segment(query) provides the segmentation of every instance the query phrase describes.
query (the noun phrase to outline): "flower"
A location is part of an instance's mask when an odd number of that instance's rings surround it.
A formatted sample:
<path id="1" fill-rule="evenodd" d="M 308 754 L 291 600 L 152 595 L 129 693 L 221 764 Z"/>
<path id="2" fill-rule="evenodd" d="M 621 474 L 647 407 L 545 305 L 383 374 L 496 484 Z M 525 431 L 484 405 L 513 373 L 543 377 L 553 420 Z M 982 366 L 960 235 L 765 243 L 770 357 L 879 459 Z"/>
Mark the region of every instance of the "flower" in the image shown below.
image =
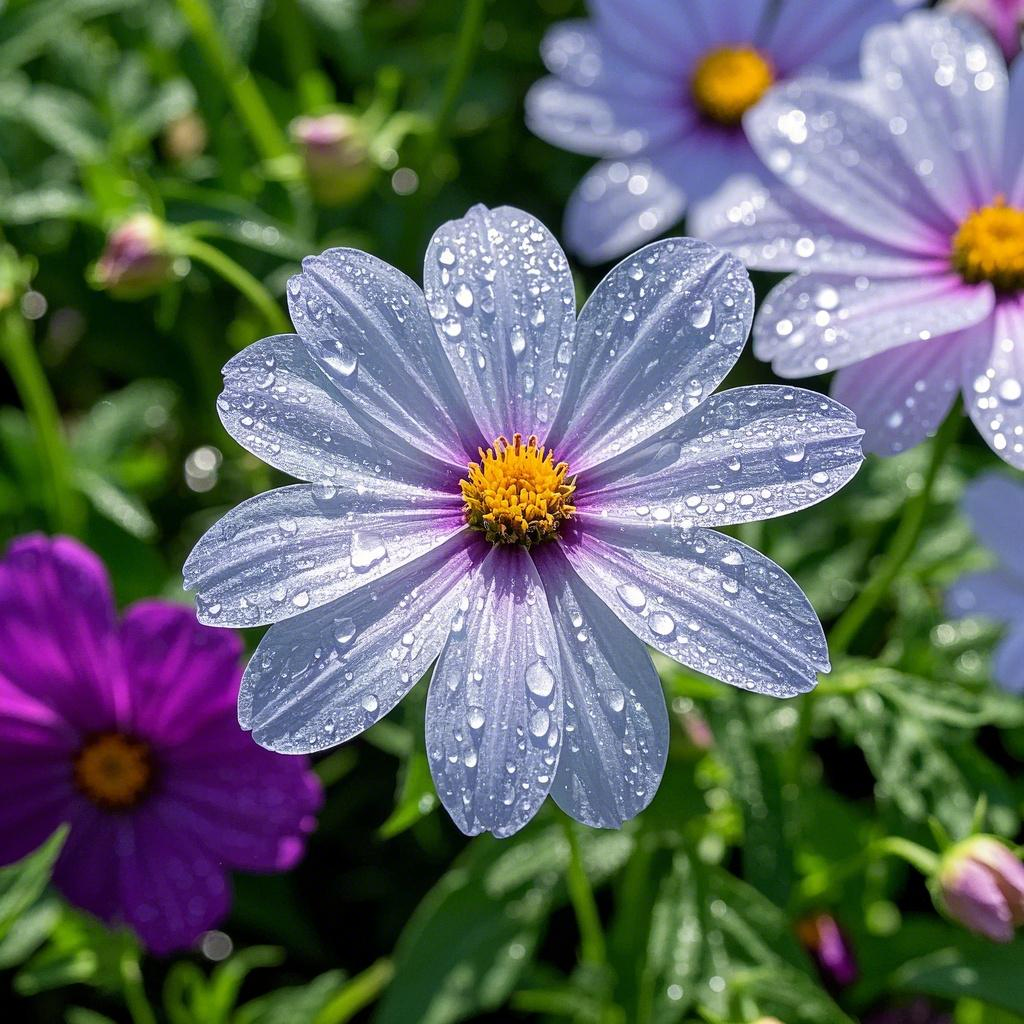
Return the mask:
<path id="1" fill-rule="evenodd" d="M 735 0 L 590 0 L 591 19 L 564 22 L 553 27 L 542 41 L 542 57 L 553 75 L 537 83 L 527 96 L 526 117 L 531 131 L 563 149 L 603 158 L 582 180 L 568 203 L 564 231 L 570 247 L 586 261 L 595 263 L 621 256 L 666 230 L 682 216 L 688 204 L 695 209 L 733 174 L 762 174 L 760 163 L 742 133 L 740 118 L 775 82 L 784 81 L 813 68 L 843 77 L 855 74 L 858 48 L 865 29 L 922 0 Z"/>
<path id="2" fill-rule="evenodd" d="M 1024 694 L 1024 553 L 1016 539 L 1024 513 L 1024 485 L 992 472 L 981 477 L 970 485 L 964 497 L 963 508 L 979 539 L 1000 560 L 996 568 L 967 574 L 955 583 L 947 596 L 947 608 L 951 615 L 983 615 L 1008 624 L 1008 632 L 994 654 L 993 675 L 1001 687 L 1011 692 Z"/>
<path id="3" fill-rule="evenodd" d="M 923 998 L 917 998 L 909 1003 L 893 1007 L 888 1007 L 872 1013 L 865 1018 L 865 1024 L 952 1024 L 952 1016 L 937 1008 L 934 1004 Z"/>
<path id="4" fill-rule="evenodd" d="M 117 622 L 108 576 L 97 557 L 73 539 L 33 536 L 14 540 L 0 564 L 0 782 L 0 863 L 16 862 L 66 821 L 71 829 L 55 869 L 54 882 L 71 902 L 110 922 L 129 924 L 157 954 L 184 947 L 227 914 L 230 898 L 225 868 L 267 872 L 287 869 L 299 860 L 320 799 L 319 785 L 304 759 L 282 757 L 261 749 L 236 725 L 234 707 L 240 675 L 238 635 L 201 626 L 190 609 L 163 601 L 138 602 Z"/>
<path id="5" fill-rule="evenodd" d="M 311 184 L 317 199 L 322 205 L 333 206 L 353 202 L 361 198 L 372 185 L 376 174 L 376 168 L 369 156 L 369 138 L 366 128 L 357 117 L 339 110 L 315 116 L 304 116 L 294 119 L 289 128 L 292 139 L 300 148 Z"/>
<path id="6" fill-rule="evenodd" d="M 972 837 L 954 846 L 944 855 L 937 879 L 940 902 L 950 917 L 974 932 L 996 942 L 1012 942 L 1015 929 L 1024 924 L 1024 865 L 998 838 L 982 835 Z"/>
<path id="7" fill-rule="evenodd" d="M 516 209 L 478 207 L 436 231 L 425 259 L 425 290 L 373 256 L 346 248 L 307 258 L 287 289 L 297 335 L 264 338 L 229 361 L 218 409 L 228 431 L 249 451 L 307 483 L 259 494 L 229 513 L 200 540 L 183 568 L 203 622 L 233 626 L 273 623 L 244 674 L 239 718 L 260 743 L 281 751 L 316 751 L 355 736 L 387 714 L 437 660 L 427 698 L 425 748 L 441 801 L 463 832 L 509 835 L 529 821 L 549 792 L 566 812 L 588 824 L 616 827 L 648 805 L 661 779 L 668 739 L 668 709 L 645 643 L 697 670 L 749 689 L 785 697 L 809 690 L 828 665 L 823 633 L 811 606 L 787 574 L 759 553 L 706 527 L 762 519 L 814 504 L 844 484 L 860 465 L 859 430 L 848 411 L 817 394 L 784 386 L 742 388 L 710 396 L 740 354 L 752 315 L 753 289 L 739 261 L 702 242 L 680 238 L 650 245 L 612 270 L 576 317 L 573 281 L 563 252 L 543 224 Z"/>
<path id="8" fill-rule="evenodd" d="M 752 144 L 784 184 L 767 188 L 749 180 L 732 189 L 700 227 L 712 240 L 736 251 L 751 267 L 802 271 L 770 292 L 755 323 L 755 353 L 785 378 L 838 370 L 830 393 L 858 413 L 868 451 L 892 455 L 917 444 L 939 426 L 962 388 L 967 409 L 986 441 L 1005 461 L 1024 468 L 1024 74 L 1021 64 L 1009 84 L 1005 63 L 985 31 L 972 20 L 921 12 L 869 32 L 863 49 L 864 82 L 853 88 L 810 79 L 781 86 L 746 116 L 745 125 Z"/>
<path id="9" fill-rule="evenodd" d="M 97 287 L 110 291 L 115 297 L 129 299 L 141 298 L 151 294 L 176 278 L 173 256 L 169 250 L 165 225 L 150 213 L 137 213 L 123 221 L 109 233 L 103 253 L 94 265 L 91 274 L 93 282 Z"/>
<path id="10" fill-rule="evenodd" d="M 851 946 L 835 918 L 828 914 L 820 913 L 802 919 L 798 924 L 797 929 L 801 942 L 814 956 L 825 978 L 837 986 L 846 987 L 854 983 L 858 976 L 858 968 Z"/>
<path id="11" fill-rule="evenodd" d="M 964 12 L 978 19 L 991 33 L 999 44 L 1008 62 L 1021 52 L 1021 42 L 1024 31 L 1024 0 L 945 0 L 944 7 L 948 12 Z"/>

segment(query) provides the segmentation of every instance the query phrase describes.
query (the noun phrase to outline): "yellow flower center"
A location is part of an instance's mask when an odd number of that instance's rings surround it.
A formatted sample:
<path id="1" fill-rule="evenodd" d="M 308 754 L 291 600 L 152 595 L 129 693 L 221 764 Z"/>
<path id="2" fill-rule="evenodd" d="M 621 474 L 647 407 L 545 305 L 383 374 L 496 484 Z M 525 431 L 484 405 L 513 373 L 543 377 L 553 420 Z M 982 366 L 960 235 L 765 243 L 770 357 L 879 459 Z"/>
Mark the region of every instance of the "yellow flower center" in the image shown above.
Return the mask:
<path id="1" fill-rule="evenodd" d="M 79 789 L 93 802 L 108 810 L 128 809 L 138 803 L 147 790 L 152 779 L 153 769 L 150 750 L 147 744 L 135 738 L 119 733 L 103 733 L 89 739 L 77 754 L 74 763 L 74 779 Z"/>
<path id="2" fill-rule="evenodd" d="M 516 434 L 510 444 L 503 436 L 497 439 L 492 448 L 479 450 L 480 462 L 469 464 L 467 477 L 461 483 L 466 519 L 471 528 L 484 532 L 486 539 L 494 544 L 518 544 L 528 548 L 556 535 L 561 523 L 571 518 L 575 511 L 571 498 L 575 490 L 575 478 L 567 479 L 568 466 L 564 462 L 555 464 L 552 452 L 539 445 L 534 435 L 524 444 L 521 435 Z"/>
<path id="3" fill-rule="evenodd" d="M 695 68 L 691 81 L 692 97 L 699 110 L 709 119 L 720 124 L 734 126 L 739 124 L 744 113 L 758 102 L 774 81 L 774 70 L 766 58 L 751 46 L 717 48 L 705 54 Z"/>
<path id="4" fill-rule="evenodd" d="M 1008 206 L 1001 195 L 990 205 L 975 211 L 966 218 L 954 236 L 952 244 L 952 261 L 955 268 L 967 283 L 991 282 L 999 291 L 1013 291 L 1024 290 L 1024 210 Z"/>

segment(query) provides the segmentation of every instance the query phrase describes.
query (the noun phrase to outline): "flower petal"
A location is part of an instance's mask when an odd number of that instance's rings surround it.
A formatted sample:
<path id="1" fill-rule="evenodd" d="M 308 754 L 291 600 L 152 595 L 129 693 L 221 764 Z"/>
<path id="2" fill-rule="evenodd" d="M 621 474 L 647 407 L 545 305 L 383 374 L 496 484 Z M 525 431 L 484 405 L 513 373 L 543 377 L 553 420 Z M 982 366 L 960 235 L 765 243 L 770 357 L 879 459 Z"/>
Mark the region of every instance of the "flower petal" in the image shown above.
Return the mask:
<path id="1" fill-rule="evenodd" d="M 1024 695 L 1024 623 L 1017 623 L 1009 631 L 994 651 L 993 674 L 995 680 L 1002 689 L 1011 693 Z"/>
<path id="2" fill-rule="evenodd" d="M 1019 542 L 1020 526 L 1024 513 L 1024 486 L 1000 473 L 989 472 L 974 480 L 966 490 L 962 506 L 978 539 L 997 556 L 1001 564 L 1024 583 L 1024 549 Z"/>
<path id="3" fill-rule="evenodd" d="M 617 265 L 594 290 L 580 314 L 576 330 L 576 352 L 569 365 L 564 395 L 548 439 L 576 473 L 599 463 L 647 439 L 695 407 L 714 390 L 734 364 L 748 335 L 753 308 L 753 290 L 746 272 L 736 259 L 701 241 L 682 238 L 653 243 Z"/>
<path id="4" fill-rule="evenodd" d="M 1024 60 L 1016 60 L 1011 67 L 1006 123 L 1004 128 L 1003 167 L 1002 179 L 1007 200 L 1010 205 L 1018 207 L 1024 206 Z"/>
<path id="5" fill-rule="evenodd" d="M 311 752 L 333 746 L 356 736 L 389 712 L 425 673 L 441 651 L 465 595 L 471 575 L 488 549 L 479 536 L 466 531 L 403 567 L 319 609 L 274 625 L 262 640 L 245 673 L 239 698 L 239 721 L 262 746 L 288 754 Z"/>
<path id="6" fill-rule="evenodd" d="M 958 578 L 946 594 L 946 606 L 948 614 L 956 617 L 974 615 L 983 616 L 1001 622 L 1019 619 L 1024 623 L 1024 580 L 1001 568 L 968 573 Z M 1008 512 L 1013 515 L 1013 506 L 1009 506 Z M 1019 509 L 1016 514 L 1019 519 L 1020 513 Z"/>
<path id="7" fill-rule="evenodd" d="M 491 209 L 477 205 L 464 218 L 446 223 L 434 233 L 425 258 L 424 284 L 431 315 L 488 445 L 501 436 L 536 435 L 542 441 L 560 398 L 566 367 L 572 360 L 575 292 L 565 255 L 552 234 L 534 217 L 510 207 Z"/>
<path id="8" fill-rule="evenodd" d="M 986 867 L 970 859 L 965 859 L 958 865 L 956 882 L 943 887 L 943 898 L 950 914 L 967 928 L 995 942 L 1009 942 L 1013 940 L 1014 928 L 1013 917 L 1005 896 L 992 872 Z"/>
<path id="9" fill-rule="evenodd" d="M 232 509 L 199 540 L 182 569 L 186 588 L 196 591 L 198 621 L 211 625 L 236 627 L 273 623 L 330 602 L 389 572 L 439 544 L 466 526 L 459 499 L 395 493 L 361 494 L 346 489 L 333 492 L 301 483 L 259 494 Z"/>
<path id="10" fill-rule="evenodd" d="M 805 78 L 773 88 L 759 104 L 746 113 L 744 124 L 748 138 L 767 166 L 805 201 L 814 205 L 826 215 L 899 250 L 925 257 L 949 256 L 949 240 L 957 225 L 929 196 L 880 115 L 874 93 L 869 89 Z"/>
<path id="11" fill-rule="evenodd" d="M 829 671 L 827 648 L 818 618 L 801 590 L 783 570 L 752 548 L 709 529 L 680 530 L 676 527 L 616 527 L 588 517 L 567 537 L 562 550 L 579 575 L 637 636 L 669 657 L 728 684 L 779 697 L 790 697 L 815 687 L 818 673 Z"/>
<path id="12" fill-rule="evenodd" d="M 798 377 L 821 373 L 855 363 L 877 353 L 913 342 L 949 334 L 983 322 L 992 309 L 995 294 L 989 284 L 967 285 L 954 273 L 921 277 L 867 279 L 813 272 L 789 278 L 771 291 L 759 310 L 754 327 L 754 353 L 760 359 L 771 362 L 775 372 L 784 377 Z"/>
<path id="13" fill-rule="evenodd" d="M 239 444 L 268 464 L 302 480 L 355 487 L 379 476 L 419 487 L 446 490 L 457 489 L 457 479 L 465 460 L 456 468 L 438 458 L 427 433 L 416 446 L 360 412 L 322 370 L 310 354 L 306 343 L 293 334 L 259 340 L 232 358 L 224 368 L 224 389 L 216 405 L 225 428 Z"/>
<path id="14" fill-rule="evenodd" d="M 833 379 L 831 396 L 855 412 L 858 422 L 865 430 L 864 446 L 866 451 L 891 456 L 915 446 L 934 433 L 947 415 L 959 392 L 963 346 L 959 335 L 954 334 L 898 346 L 841 369 Z"/>
<path id="15" fill-rule="evenodd" d="M 461 831 L 471 836 L 487 830 L 501 838 L 517 832 L 536 814 L 551 786 L 557 767 L 563 727 L 563 683 L 555 631 L 534 562 L 523 548 L 493 548 L 474 574 L 464 615 L 456 620 L 433 674 L 428 694 L 426 717 L 426 744 L 431 771 L 441 801 Z"/>
<path id="16" fill-rule="evenodd" d="M 581 513 L 634 526 L 670 522 L 687 527 L 724 525 L 767 519 L 813 505 L 839 490 L 854 476 L 863 460 L 858 424 L 850 410 L 816 392 L 785 386 L 765 385 L 732 389 L 717 394 L 642 445 L 584 474 L 578 481 L 575 504 Z"/>
<path id="17" fill-rule="evenodd" d="M 997 179 L 1006 106 L 1007 76 L 1004 59 L 983 26 L 968 17 L 947 17 L 931 12 L 914 12 L 901 22 L 876 27 L 865 36 L 862 63 L 864 77 L 877 83 L 885 120 L 900 127 L 893 137 L 925 189 L 954 220 L 959 220 L 972 209 L 992 201 L 1000 183 Z"/>
<path id="18" fill-rule="evenodd" d="M 551 794 L 561 808 L 577 820 L 592 827 L 617 828 L 641 812 L 654 797 L 664 772 L 669 742 L 669 725 L 665 698 L 657 672 L 643 643 L 630 633 L 599 598 L 581 581 L 555 543 L 537 547 L 534 557 L 544 585 L 559 645 L 565 699 L 564 740 Z"/>
<path id="19" fill-rule="evenodd" d="M 965 344 L 963 383 L 965 405 L 978 430 L 996 453 L 1016 469 L 1024 469 L 1024 297 L 998 300 L 993 316 L 973 330 Z"/>
<path id="20" fill-rule="evenodd" d="M 289 280 L 288 293 L 291 317 L 313 360 L 332 381 L 353 416 L 371 433 L 373 424 L 419 448 L 428 442 L 439 457 L 460 466 L 467 451 L 474 451 L 480 439 L 457 382 L 433 330 L 421 290 L 397 269 L 360 250 L 337 248 L 303 260 L 303 272 Z"/>

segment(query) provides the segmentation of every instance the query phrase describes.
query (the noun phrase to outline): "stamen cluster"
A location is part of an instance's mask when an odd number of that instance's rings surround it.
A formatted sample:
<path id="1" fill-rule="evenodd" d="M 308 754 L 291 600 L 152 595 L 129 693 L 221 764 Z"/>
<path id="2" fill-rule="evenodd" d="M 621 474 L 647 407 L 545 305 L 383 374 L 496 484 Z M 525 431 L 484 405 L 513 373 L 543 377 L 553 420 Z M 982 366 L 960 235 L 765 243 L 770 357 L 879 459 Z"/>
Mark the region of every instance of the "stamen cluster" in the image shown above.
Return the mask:
<path id="1" fill-rule="evenodd" d="M 152 779 L 152 762 L 148 745 L 139 739 L 119 733 L 111 732 L 97 735 L 88 740 L 80 750 L 74 761 L 74 777 L 76 785 L 93 802 L 106 809 L 121 810 L 134 806 L 146 792 Z"/>
<path id="2" fill-rule="evenodd" d="M 739 124 L 744 113 L 758 102 L 774 81 L 774 71 L 768 60 L 753 47 L 719 47 L 708 52 L 697 64 L 691 79 L 691 93 L 696 106 L 708 119 L 723 125 L 734 126 Z"/>
<path id="3" fill-rule="evenodd" d="M 998 197 L 992 205 L 979 209 L 968 216 L 954 236 L 952 246 L 952 259 L 954 267 L 967 283 L 991 282 L 999 291 L 1008 292 L 1024 290 L 1024 211 L 1007 205 L 1004 197 Z"/>

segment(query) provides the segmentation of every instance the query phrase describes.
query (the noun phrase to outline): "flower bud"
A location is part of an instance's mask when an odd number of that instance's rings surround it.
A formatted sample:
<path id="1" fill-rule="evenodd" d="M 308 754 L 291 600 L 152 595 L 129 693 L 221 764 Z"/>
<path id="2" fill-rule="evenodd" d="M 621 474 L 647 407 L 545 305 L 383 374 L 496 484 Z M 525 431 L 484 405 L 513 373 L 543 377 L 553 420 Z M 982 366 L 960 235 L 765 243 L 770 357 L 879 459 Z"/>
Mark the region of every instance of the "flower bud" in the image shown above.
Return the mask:
<path id="1" fill-rule="evenodd" d="M 292 121 L 289 129 L 293 140 L 301 149 L 307 173 L 316 199 L 324 206 L 335 206 L 353 202 L 361 198 L 373 183 L 375 168 L 369 156 L 369 142 L 366 130 L 361 121 L 352 115 L 340 112 L 333 112 L 317 116 L 303 116 Z"/>
<path id="2" fill-rule="evenodd" d="M 839 987 L 849 986 L 857 980 L 858 970 L 851 946 L 834 918 L 827 914 L 816 914 L 800 921 L 797 930 L 801 942 L 815 958 L 822 973 L 828 981 Z"/>
<path id="3" fill-rule="evenodd" d="M 955 845 L 945 854 L 937 875 L 938 897 L 948 915 L 969 929 L 996 942 L 1012 942 L 1015 928 L 1024 924 L 1024 864 L 999 840 L 992 836 L 983 835 L 973 837 Z"/>
<path id="4" fill-rule="evenodd" d="M 978 19 L 994 37 L 1002 49 L 1008 62 L 1021 52 L 1024 29 L 1024 0 L 946 0 L 944 7 L 948 12 L 964 12 Z"/>
<path id="5" fill-rule="evenodd" d="M 778 1018 L 774 1017 L 760 1017 L 752 1024 L 784 1024 Z"/>
<path id="6" fill-rule="evenodd" d="M 139 298 L 156 291 L 175 278 L 173 257 L 169 251 L 164 225 L 149 213 L 136 213 L 123 222 L 108 234 L 104 251 L 92 268 L 91 277 L 94 284 L 120 298 Z"/>
<path id="7" fill-rule="evenodd" d="M 185 163 L 201 154 L 207 145 L 208 137 L 205 121 L 194 111 L 189 111 L 166 124 L 161 141 L 164 152 L 169 159 L 176 163 Z"/>

